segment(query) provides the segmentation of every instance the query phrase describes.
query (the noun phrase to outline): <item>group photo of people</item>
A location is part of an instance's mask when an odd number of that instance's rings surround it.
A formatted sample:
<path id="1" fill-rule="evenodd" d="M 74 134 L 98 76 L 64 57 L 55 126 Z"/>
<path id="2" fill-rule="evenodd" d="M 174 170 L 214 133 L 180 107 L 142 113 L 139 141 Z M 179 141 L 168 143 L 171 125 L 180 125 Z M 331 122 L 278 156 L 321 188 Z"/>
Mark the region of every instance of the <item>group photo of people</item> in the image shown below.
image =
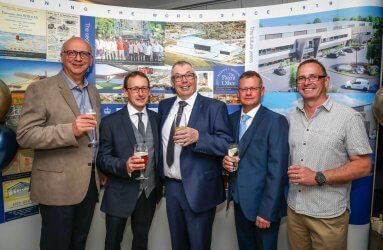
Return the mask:
<path id="1" fill-rule="evenodd" d="M 131 64 L 140 65 L 162 65 L 164 61 L 164 52 L 165 24 L 161 22 L 142 21 L 108 18 L 96 18 L 96 25 L 95 29 L 96 33 L 95 44 L 95 58 L 97 63 L 114 64 L 122 64 L 127 65 Z"/>
<path id="2" fill-rule="evenodd" d="M 120 37 L 116 38 L 112 37 L 103 39 L 99 36 L 95 41 L 95 45 L 96 51 L 95 59 L 100 63 L 105 62 L 116 62 L 127 63 L 144 64 L 148 63 L 152 64 L 158 63 L 163 61 L 164 54 L 164 50 L 162 45 L 157 41 L 152 42 L 148 40 L 140 39 L 129 39 Z"/>

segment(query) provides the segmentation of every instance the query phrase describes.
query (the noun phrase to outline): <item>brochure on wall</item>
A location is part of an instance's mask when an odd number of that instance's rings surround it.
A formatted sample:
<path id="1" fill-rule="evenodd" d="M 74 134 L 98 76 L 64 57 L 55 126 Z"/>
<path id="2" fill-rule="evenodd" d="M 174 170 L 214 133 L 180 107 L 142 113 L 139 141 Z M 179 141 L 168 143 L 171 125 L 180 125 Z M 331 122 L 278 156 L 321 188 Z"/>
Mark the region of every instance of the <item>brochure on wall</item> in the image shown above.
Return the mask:
<path id="1" fill-rule="evenodd" d="M 3 214 L 0 214 L 0 221 L 2 217 L 4 222 L 17 219 L 38 213 L 38 206 L 30 200 L 30 176 L 34 154 L 32 149 L 23 149 L 18 151 L 15 158 L 7 168 L 2 171 L 2 182 L 3 210 Z"/>
<path id="2" fill-rule="evenodd" d="M 62 45 L 69 37 L 76 36 L 80 36 L 80 17 L 76 15 L 72 15 L 58 12 L 52 12 L 48 11 L 47 14 L 47 60 L 52 61 L 60 61 L 60 54 Z"/>
<path id="3" fill-rule="evenodd" d="M 0 57 L 20 57 L 32 59 L 46 59 L 46 31 L 44 27 L 46 26 L 46 12 L 41 10 L 28 8 L 24 8 L 12 5 L 0 4 L 0 13 L 1 11 L 0 20 L 1 25 L 0 28 Z"/>

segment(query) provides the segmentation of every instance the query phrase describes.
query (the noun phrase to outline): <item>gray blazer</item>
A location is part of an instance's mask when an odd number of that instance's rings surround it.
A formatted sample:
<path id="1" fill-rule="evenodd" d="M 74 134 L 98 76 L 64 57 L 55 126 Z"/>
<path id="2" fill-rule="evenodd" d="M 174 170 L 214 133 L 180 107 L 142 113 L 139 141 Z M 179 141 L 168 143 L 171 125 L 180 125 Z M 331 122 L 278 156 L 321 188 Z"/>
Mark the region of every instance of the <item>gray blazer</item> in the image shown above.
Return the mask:
<path id="1" fill-rule="evenodd" d="M 21 147 L 35 149 L 31 180 L 31 199 L 35 202 L 47 205 L 71 205 L 80 203 L 84 198 L 87 192 L 91 175 L 91 168 L 92 155 L 91 148 L 88 147 L 89 138 L 86 133 L 79 137 L 75 137 L 72 130 L 72 123 L 80 112 L 72 93 L 62 76 L 59 74 L 33 83 L 28 86 L 25 96 L 24 103 L 17 131 L 17 140 Z M 98 119 L 100 119 L 100 97 L 94 85 L 88 84 L 88 91 L 92 107 L 98 112 Z M 96 183 L 99 188 L 98 176 L 96 172 Z"/>

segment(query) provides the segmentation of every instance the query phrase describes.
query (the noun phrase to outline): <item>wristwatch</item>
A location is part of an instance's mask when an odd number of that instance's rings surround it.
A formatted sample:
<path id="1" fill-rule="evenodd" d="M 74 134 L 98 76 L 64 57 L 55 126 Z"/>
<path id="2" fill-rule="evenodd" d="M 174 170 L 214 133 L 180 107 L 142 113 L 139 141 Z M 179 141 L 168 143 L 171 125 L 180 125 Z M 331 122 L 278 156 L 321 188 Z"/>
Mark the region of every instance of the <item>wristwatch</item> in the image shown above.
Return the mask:
<path id="1" fill-rule="evenodd" d="M 315 181 L 317 182 L 318 186 L 322 186 L 326 183 L 326 179 L 325 175 L 321 172 L 316 172 Z"/>

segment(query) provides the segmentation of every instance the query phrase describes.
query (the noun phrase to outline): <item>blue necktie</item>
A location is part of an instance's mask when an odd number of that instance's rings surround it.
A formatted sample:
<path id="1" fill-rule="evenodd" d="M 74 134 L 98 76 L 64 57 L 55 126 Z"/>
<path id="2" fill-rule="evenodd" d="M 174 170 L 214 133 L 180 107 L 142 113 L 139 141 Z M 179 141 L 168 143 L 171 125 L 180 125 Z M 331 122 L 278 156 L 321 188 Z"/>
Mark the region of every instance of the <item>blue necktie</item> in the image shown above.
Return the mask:
<path id="1" fill-rule="evenodd" d="M 246 123 L 247 120 L 251 118 L 249 117 L 251 116 L 244 114 L 241 119 L 240 124 L 239 135 L 239 139 L 240 141 L 243 135 L 246 131 L 247 128 Z"/>

